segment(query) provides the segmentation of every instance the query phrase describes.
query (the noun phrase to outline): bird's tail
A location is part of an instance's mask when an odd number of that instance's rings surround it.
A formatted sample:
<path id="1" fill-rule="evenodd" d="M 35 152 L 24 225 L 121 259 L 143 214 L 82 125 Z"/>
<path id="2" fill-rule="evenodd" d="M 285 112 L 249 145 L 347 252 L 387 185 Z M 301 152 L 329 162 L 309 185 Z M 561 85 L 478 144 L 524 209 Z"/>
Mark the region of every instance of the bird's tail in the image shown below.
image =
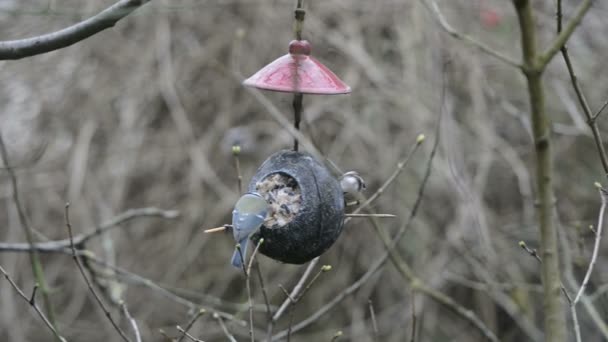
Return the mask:
<path id="1" fill-rule="evenodd" d="M 238 247 L 237 249 L 236 247 L 231 260 L 231 264 L 235 267 L 239 269 L 243 267 L 243 262 L 246 258 L 246 254 L 248 241 L 247 237 L 239 242 L 240 246 L 240 254 Z"/>

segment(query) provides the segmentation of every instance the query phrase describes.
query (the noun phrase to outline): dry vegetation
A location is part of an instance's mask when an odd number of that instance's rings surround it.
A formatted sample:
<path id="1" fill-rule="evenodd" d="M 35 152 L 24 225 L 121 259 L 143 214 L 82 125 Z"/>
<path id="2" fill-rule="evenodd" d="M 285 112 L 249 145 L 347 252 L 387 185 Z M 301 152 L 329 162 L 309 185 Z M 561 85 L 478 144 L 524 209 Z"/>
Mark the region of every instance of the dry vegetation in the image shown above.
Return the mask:
<path id="1" fill-rule="evenodd" d="M 202 229 L 229 223 L 232 207 L 239 196 L 231 147 L 236 140 L 242 144 L 240 163 L 245 185 L 267 155 L 292 145 L 292 138 L 268 113 L 268 109 L 240 85 L 241 80 L 284 53 L 291 38 L 293 0 L 260 0 L 158 0 L 146 5 L 114 27 L 74 46 L 51 53 L 17 61 L 0 61 L 0 125 L 19 183 L 21 198 L 38 241 L 66 239 L 64 204 L 68 201 L 75 236 L 132 208 L 152 207 L 179 211 L 179 218 L 138 217 L 87 241 L 85 247 L 117 270 L 87 261 L 84 265 L 113 316 L 131 337 L 133 333 L 118 304 L 124 299 L 145 341 L 164 341 L 159 329 L 178 337 L 177 325 L 185 327 L 199 306 L 207 310 L 188 331 L 204 341 L 226 341 L 223 329 L 211 312 L 215 310 L 235 315 L 222 320 L 238 341 L 249 340 L 247 295 L 243 273 L 228 265 L 234 246 L 231 234 L 202 234 Z M 367 181 L 369 197 L 393 172 L 415 143 L 418 132 L 428 136 L 403 172 L 372 206 L 373 212 L 398 214 L 398 219 L 381 219 L 381 229 L 392 235 L 405 222 L 414 203 L 435 136 L 433 128 L 444 105 L 439 147 L 420 210 L 396 249 L 426 284 L 451 296 L 458 303 L 471 310 L 503 341 L 543 341 L 540 265 L 517 245 L 521 239 L 532 249 L 539 246 L 534 209 L 534 160 L 525 79 L 514 69 L 446 35 L 418 0 L 385 1 L 309 0 L 303 36 L 313 43 L 313 53 L 354 89 L 350 96 L 304 96 L 303 132 L 342 170 L 357 170 Z M 556 200 L 565 288 L 575 294 L 589 262 L 595 234 L 587 227 L 596 222 L 601 199 L 592 183 L 605 180 L 595 147 L 560 55 L 556 56 L 545 74 L 547 110 L 553 121 Z M 292 334 L 291 341 L 330 341 L 339 330 L 343 341 L 405 341 L 411 334 L 413 292 L 390 262 L 316 322 Z M 330 264 L 292 311 L 294 325 L 311 315 L 362 276 L 386 249 L 367 219 L 350 219 L 337 243 L 321 257 L 311 274 Z M 65 248 L 65 253 L 40 253 L 60 332 L 70 341 L 116 341 L 120 338 L 94 300 Z M 26 37 L 62 28 L 99 11 L 112 1 L 72 0 L 0 1 L 0 40 Z M 509 1 L 443 1 L 438 3 L 451 25 L 519 61 L 520 53 L 517 19 Z M 594 111 L 608 98 L 604 64 L 608 49 L 607 4 L 597 1 L 568 44 L 583 89 Z M 417 341 L 483 341 L 483 337 L 470 323 L 421 293 L 416 293 Z M 0 278 L 0 341 L 52 341 L 52 334 L 5 280 Z M 279 285 L 291 290 L 307 267 L 283 264 L 258 256 L 270 304 L 276 309 L 286 297 Z M 0 181 L 0 242 L 26 242 L 13 198 L 8 173 L 2 171 Z M 608 255 L 601 251 L 584 300 L 594 305 L 599 319 L 607 320 Z M 0 264 L 29 296 L 34 281 L 27 253 L 2 251 Z M 535 2 L 541 45 L 555 36 L 554 1 Z M 257 275 L 251 274 L 256 339 L 262 340 L 266 333 L 266 310 Z M 583 341 L 600 341 L 603 335 L 583 305 L 578 306 Z M 291 122 L 291 95 L 264 93 Z M 481 18 L 488 7 L 500 15 L 499 25 L 490 28 Z M 285 313 L 273 328 L 276 334 L 288 328 L 291 314 Z M 567 19 L 578 2 L 564 1 Z M 600 132 L 608 128 L 606 117 L 599 117 Z M 374 308 L 377 334 L 372 325 L 370 302 Z"/>

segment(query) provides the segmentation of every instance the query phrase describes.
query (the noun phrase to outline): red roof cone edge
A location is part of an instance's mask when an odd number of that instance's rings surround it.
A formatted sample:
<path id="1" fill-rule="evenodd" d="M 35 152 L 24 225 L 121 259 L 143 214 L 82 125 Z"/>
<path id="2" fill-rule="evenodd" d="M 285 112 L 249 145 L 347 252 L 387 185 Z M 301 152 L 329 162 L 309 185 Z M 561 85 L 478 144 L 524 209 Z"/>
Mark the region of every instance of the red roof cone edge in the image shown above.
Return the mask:
<path id="1" fill-rule="evenodd" d="M 325 94 L 329 95 L 338 94 L 346 94 L 351 92 L 351 88 L 335 75 L 330 69 L 314 58 L 310 56 L 311 47 L 307 40 L 294 40 L 289 45 L 289 53 L 279 58 L 267 65 L 243 82 L 244 85 L 261 89 L 282 92 L 310 94 Z"/>

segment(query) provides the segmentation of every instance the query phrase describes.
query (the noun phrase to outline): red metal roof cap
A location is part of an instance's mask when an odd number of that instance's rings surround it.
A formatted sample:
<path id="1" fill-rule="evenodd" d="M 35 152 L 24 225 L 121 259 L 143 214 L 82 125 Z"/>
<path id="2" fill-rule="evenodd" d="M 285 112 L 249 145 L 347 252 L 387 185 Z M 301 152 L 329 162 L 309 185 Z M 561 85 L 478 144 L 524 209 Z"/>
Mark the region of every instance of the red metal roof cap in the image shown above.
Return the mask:
<path id="1" fill-rule="evenodd" d="M 260 70 L 243 82 L 244 85 L 266 90 L 295 93 L 316 94 L 345 94 L 351 92 L 351 88 L 342 81 L 330 70 L 319 61 L 310 56 L 311 48 L 310 43 L 305 40 L 295 40 L 289 43 L 289 53 L 277 59 Z"/>

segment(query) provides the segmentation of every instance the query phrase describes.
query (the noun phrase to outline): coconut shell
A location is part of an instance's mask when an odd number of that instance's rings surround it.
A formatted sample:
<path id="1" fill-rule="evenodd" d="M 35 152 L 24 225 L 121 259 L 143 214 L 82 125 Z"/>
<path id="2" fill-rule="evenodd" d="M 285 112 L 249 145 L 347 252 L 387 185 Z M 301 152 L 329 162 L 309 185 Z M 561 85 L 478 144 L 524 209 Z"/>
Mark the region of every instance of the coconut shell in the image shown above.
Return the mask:
<path id="1" fill-rule="evenodd" d="M 260 247 L 259 252 L 273 259 L 286 263 L 301 264 L 311 260 L 324 252 L 336 241 L 342 230 L 344 221 L 344 202 L 343 193 L 339 183 L 330 173 L 326 167 L 313 158 L 310 154 L 288 150 L 282 150 L 272 155 L 262 164 L 253 177 L 247 189 L 252 192 L 256 191 L 256 184 L 270 175 L 277 173 L 282 173 L 292 178 L 297 182 L 301 192 L 301 206 L 299 211 L 291 221 L 282 227 L 277 225 L 269 228 L 263 225 L 251 238 L 256 244 L 262 236 L 265 240 Z"/>

